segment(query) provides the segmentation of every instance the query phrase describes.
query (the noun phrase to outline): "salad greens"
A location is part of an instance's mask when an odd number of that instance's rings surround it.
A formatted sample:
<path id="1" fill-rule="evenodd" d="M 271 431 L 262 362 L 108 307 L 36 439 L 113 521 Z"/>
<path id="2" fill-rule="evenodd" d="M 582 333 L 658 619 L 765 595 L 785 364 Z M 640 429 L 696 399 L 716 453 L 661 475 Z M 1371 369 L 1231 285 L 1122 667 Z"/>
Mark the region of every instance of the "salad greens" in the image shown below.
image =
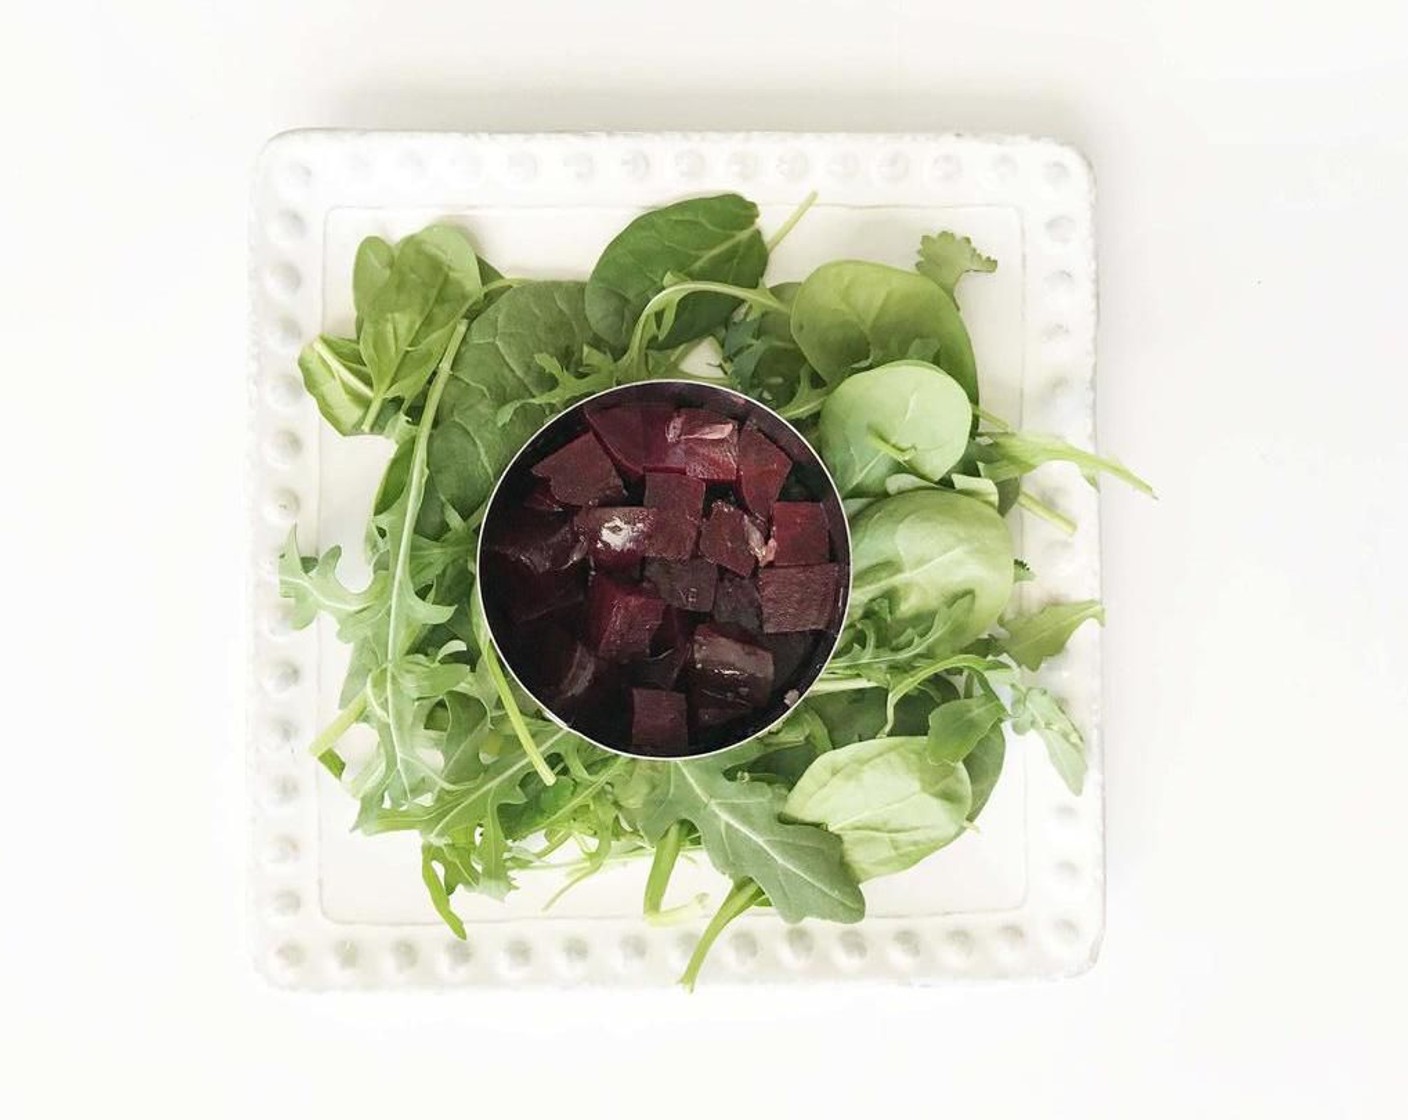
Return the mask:
<path id="1" fill-rule="evenodd" d="M 362 243 L 353 268 L 354 333 L 311 339 L 298 359 L 305 386 L 337 433 L 394 443 L 364 538 L 371 579 L 356 589 L 340 577 L 340 548 L 305 557 L 291 536 L 280 563 L 281 588 L 299 628 L 325 615 L 351 653 L 339 713 L 310 749 L 358 802 L 356 827 L 367 834 L 412 830 L 422 840 L 421 874 L 434 907 L 457 938 L 468 934 L 453 905 L 460 890 L 504 897 L 524 872 L 555 867 L 566 889 L 621 858 L 648 861 L 642 909 L 651 922 L 679 920 L 697 909 L 665 904 L 680 855 L 699 849 L 730 883 L 683 976 L 691 986 L 710 947 L 728 923 L 755 907 L 771 907 L 782 920 L 860 921 L 866 911 L 862 882 L 906 869 L 963 835 L 984 808 L 1003 770 L 1007 729 L 1040 737 L 1060 777 L 1078 794 L 1087 768 L 1081 734 L 1053 694 L 1027 679 L 1087 621 L 1104 621 L 1098 602 L 1056 603 L 1024 616 L 1011 611 L 1013 585 L 1033 575 L 1016 556 L 1004 516 L 1015 504 L 1063 525 L 1066 519 L 1022 490 L 1024 476 L 1056 460 L 1149 489 L 1122 465 L 1042 435 L 1017 432 L 980 407 L 975 356 L 956 301 L 962 278 L 998 267 L 967 240 L 942 231 L 922 239 L 914 271 L 863 261 L 830 261 L 799 280 L 763 285 L 770 250 L 805 211 L 809 199 L 769 243 L 759 231 L 757 206 L 736 194 L 685 200 L 639 216 L 605 247 L 587 282 L 511 280 L 481 259 L 458 227 L 436 224 L 395 244 L 373 237 Z M 709 377 L 773 406 L 815 442 L 848 503 L 854 585 L 842 636 L 823 676 L 780 725 L 719 755 L 675 762 L 618 758 L 559 726 L 505 674 L 487 634 L 474 571 L 479 522 L 499 474 L 545 419 L 582 396 L 640 378 L 688 376 L 680 363 L 701 347 L 714 361 Z M 367 727 L 374 748 L 358 750 L 348 731 Z"/>

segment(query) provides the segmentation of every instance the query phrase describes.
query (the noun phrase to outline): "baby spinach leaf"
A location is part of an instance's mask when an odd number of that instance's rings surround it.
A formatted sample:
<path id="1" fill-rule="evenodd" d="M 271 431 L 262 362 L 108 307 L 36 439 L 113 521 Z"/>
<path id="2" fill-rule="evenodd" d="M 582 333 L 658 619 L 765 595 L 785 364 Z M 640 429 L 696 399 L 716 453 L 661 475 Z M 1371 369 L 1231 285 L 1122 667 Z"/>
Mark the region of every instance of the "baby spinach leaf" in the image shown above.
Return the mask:
<path id="1" fill-rule="evenodd" d="M 973 749 L 963 760 L 963 765 L 969 776 L 972 798 L 968 816 L 970 822 L 976 820 L 989 799 L 1001 773 L 1005 755 L 1006 741 L 1001 723 L 993 726 L 978 742 Z"/>
<path id="2" fill-rule="evenodd" d="M 708 280 L 750 288 L 759 284 L 767 262 L 767 248 L 756 226 L 758 212 L 756 205 L 735 193 L 687 200 L 644 213 L 627 225 L 606 247 L 591 274 L 586 290 L 586 312 L 593 329 L 617 355 L 625 351 L 637 322 L 650 299 L 675 279 Z M 687 296 L 675 311 L 672 327 L 653 344 L 664 349 L 698 338 L 724 323 L 737 306 L 737 300 L 715 293 L 697 293 Z"/>
<path id="3" fill-rule="evenodd" d="M 734 879 L 752 879 L 763 889 L 772 905 L 787 922 L 812 916 L 842 922 L 858 921 L 864 914 L 864 898 L 842 861 L 841 840 L 812 825 L 784 822 L 780 817 L 783 793 L 768 784 L 730 781 L 715 758 L 664 763 L 656 771 L 658 786 L 654 802 L 646 806 L 640 825 L 645 836 L 655 842 L 675 822 L 686 819 L 699 829 L 705 850 L 718 870 Z"/>
<path id="4" fill-rule="evenodd" d="M 986 632 L 1005 608 L 1011 592 L 1014 560 L 1010 535 L 1001 517 L 987 504 L 952 491 L 914 490 L 881 499 L 861 512 L 852 523 L 853 587 L 849 611 L 863 616 L 878 599 L 887 601 L 885 635 L 892 638 L 907 630 L 919 628 L 965 595 L 971 596 L 970 610 L 964 620 L 958 620 L 945 641 L 949 649 L 960 649 Z"/>
<path id="5" fill-rule="evenodd" d="M 314 399 L 323 417 L 340 435 L 352 435 L 360 431 L 373 401 L 372 376 L 362 363 L 360 350 L 354 341 L 324 335 L 305 345 L 299 355 L 298 364 L 305 388 Z"/>
<path id="6" fill-rule="evenodd" d="M 1006 653 L 1020 665 L 1029 670 L 1037 670 L 1044 660 L 1061 652 L 1076 629 L 1086 621 L 1092 619 L 1100 623 L 1104 622 L 1104 608 L 1097 599 L 1076 602 L 1052 604 L 1034 613 L 1005 620 L 1002 624 L 1007 633 L 1001 644 Z"/>
<path id="7" fill-rule="evenodd" d="M 546 406 L 534 404 L 516 408 L 501 425 L 497 420 L 500 410 L 510 403 L 552 390 L 555 380 L 539 359 L 545 355 L 565 370 L 577 369 L 594 337 L 585 315 L 585 286 L 578 282 L 548 281 L 525 283 L 510 290 L 474 321 L 453 365 L 440 416 L 430 438 L 428 460 L 440 497 L 462 517 L 470 518 L 487 499 L 501 472 L 548 416 Z"/>
<path id="8" fill-rule="evenodd" d="M 935 483 L 966 454 L 973 415 L 967 396 L 955 380 L 931 364 L 908 360 L 890 363 L 849 377 L 834 389 L 821 409 L 818 430 L 821 453 L 843 497 L 885 495 L 888 480 L 902 472 Z"/>
<path id="9" fill-rule="evenodd" d="M 450 226 L 433 225 L 399 242 L 389 260 L 381 248 L 358 254 L 362 289 L 358 341 L 365 365 L 370 374 L 372 396 L 363 426 L 369 426 L 384 399 L 416 397 L 432 372 L 459 320 L 479 297 L 482 289 L 477 258 L 462 232 Z"/>
<path id="10" fill-rule="evenodd" d="M 1006 708 L 994 695 L 982 694 L 975 697 L 950 701 L 934 708 L 929 718 L 928 743 L 931 756 L 937 760 L 956 763 L 961 762 L 975 749 L 977 745 L 1007 714 Z"/>
<path id="11" fill-rule="evenodd" d="M 889 737 L 859 742 L 819 756 L 787 797 L 786 813 L 793 818 L 821 825 L 841 839 L 848 869 L 861 881 L 904 870 L 960 836 L 971 805 L 971 787 L 965 767 L 933 758 L 926 737 Z"/>
<path id="12" fill-rule="evenodd" d="M 956 303 L 955 288 L 962 276 L 969 272 L 991 273 L 997 269 L 997 261 L 978 251 L 968 237 L 960 238 L 951 232 L 943 231 L 938 234 L 922 238 L 916 270 L 941 287 Z"/>
<path id="13" fill-rule="evenodd" d="M 1014 687 L 1013 691 L 1012 726 L 1020 734 L 1035 731 L 1045 742 L 1052 764 L 1073 794 L 1080 795 L 1087 770 L 1083 737 L 1054 696 L 1046 689 Z"/>
<path id="14" fill-rule="evenodd" d="M 958 382 L 970 400 L 976 402 L 978 394 L 976 367 L 969 336 L 952 298 L 939 286 L 920 274 L 866 261 L 834 261 L 818 267 L 800 286 L 792 305 L 791 332 L 810 364 L 832 387 L 857 370 L 916 356 L 932 361 Z"/>
<path id="15" fill-rule="evenodd" d="M 353 277 L 353 296 L 355 313 L 359 324 L 365 319 L 374 305 L 375 298 L 390 279 L 396 253 L 395 247 L 380 237 L 370 235 L 360 243 L 354 260 Z"/>

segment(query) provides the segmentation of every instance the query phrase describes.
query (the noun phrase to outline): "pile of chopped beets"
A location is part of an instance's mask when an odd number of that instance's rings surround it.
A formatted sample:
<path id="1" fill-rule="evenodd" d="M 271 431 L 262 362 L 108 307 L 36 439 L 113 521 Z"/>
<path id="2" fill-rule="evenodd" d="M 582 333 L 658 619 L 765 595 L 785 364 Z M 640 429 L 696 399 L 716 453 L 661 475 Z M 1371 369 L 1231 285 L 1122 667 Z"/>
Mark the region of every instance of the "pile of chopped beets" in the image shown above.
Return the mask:
<path id="1" fill-rule="evenodd" d="M 814 675 L 819 642 L 829 649 L 839 622 L 846 576 L 824 505 L 797 477 L 792 458 L 753 424 L 707 409 L 649 400 L 590 408 L 564 417 L 568 439 L 543 457 L 526 455 L 506 478 L 485 521 L 481 583 L 491 624 L 512 668 L 528 688 L 560 718 L 602 743 L 640 754 L 687 755 L 737 742 L 784 711 Z"/>

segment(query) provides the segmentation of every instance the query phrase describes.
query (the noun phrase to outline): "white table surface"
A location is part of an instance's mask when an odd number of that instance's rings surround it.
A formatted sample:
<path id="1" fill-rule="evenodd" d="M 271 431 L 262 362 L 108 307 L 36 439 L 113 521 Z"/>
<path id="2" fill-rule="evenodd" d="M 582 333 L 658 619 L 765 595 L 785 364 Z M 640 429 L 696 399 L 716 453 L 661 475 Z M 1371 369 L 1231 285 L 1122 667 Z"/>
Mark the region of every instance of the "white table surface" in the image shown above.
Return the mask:
<path id="1" fill-rule="evenodd" d="M 5 151 L 0 299 L 6 399 L 6 800 L 0 819 L 0 1114 L 195 1116 L 534 1115 L 1091 1117 L 1404 1115 L 1408 750 L 1408 517 L 1408 130 L 1408 7 L 1349 0 L 1300 16 L 1301 4 L 1082 2 L 941 4 L 887 0 L 541 3 L 137 0 L 24 6 L 8 14 L 0 52 Z M 252 974 L 242 940 L 241 590 L 247 174 L 264 137 L 297 125 L 489 129 L 590 128 L 974 130 L 1052 134 L 1083 146 L 1098 173 L 1101 286 L 1099 420 L 1103 444 L 1157 483 L 1157 504 L 1110 485 L 1104 507 L 1109 886 L 1106 948 L 1094 971 L 1068 983 L 926 990 L 844 989 L 310 998 L 273 992 Z"/>

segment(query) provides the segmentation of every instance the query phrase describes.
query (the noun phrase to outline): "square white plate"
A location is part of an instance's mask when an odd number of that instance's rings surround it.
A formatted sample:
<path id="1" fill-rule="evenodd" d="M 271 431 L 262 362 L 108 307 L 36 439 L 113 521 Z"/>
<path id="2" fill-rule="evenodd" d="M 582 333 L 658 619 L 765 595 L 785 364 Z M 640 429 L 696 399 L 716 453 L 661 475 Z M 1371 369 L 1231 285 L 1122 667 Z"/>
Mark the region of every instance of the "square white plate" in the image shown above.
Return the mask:
<path id="1" fill-rule="evenodd" d="M 971 278 L 959 291 L 978 359 L 986 406 L 1016 423 L 1088 446 L 1093 438 L 1095 278 L 1092 175 L 1078 152 L 1049 140 L 949 136 L 747 134 L 502 135 L 304 131 L 276 136 L 262 153 L 255 174 L 251 235 L 251 668 L 248 759 L 251 808 L 251 930 L 256 964 L 277 984 L 305 988 L 561 983 L 660 984 L 675 980 L 704 922 L 654 929 L 639 917 L 645 866 L 629 863 L 594 877 L 543 911 L 561 877 L 531 872 L 507 903 L 456 897 L 470 940 L 457 942 L 435 917 L 420 881 L 417 838 L 352 834 L 353 802 L 303 749 L 334 712 L 347 657 L 329 628 L 290 631 L 275 579 L 277 553 L 295 522 L 304 553 L 342 543 L 353 576 L 371 497 L 390 447 L 380 440 L 344 440 L 324 425 L 295 368 L 301 342 L 321 329 L 344 333 L 351 327 L 350 272 L 357 243 L 371 233 L 398 238 L 435 219 L 460 223 L 489 260 L 511 275 L 585 277 L 604 243 L 640 210 L 685 196 L 736 189 L 760 204 L 764 231 L 775 228 L 811 189 L 820 200 L 774 255 L 767 279 L 799 278 L 821 261 L 850 255 L 910 267 L 922 234 L 952 228 L 1000 261 L 996 274 Z M 1058 976 L 1083 970 L 1097 953 L 1103 922 L 1102 775 L 1099 723 L 1099 629 L 1085 626 L 1041 675 L 1085 733 L 1092 767 L 1083 797 L 1067 793 L 1034 737 L 1012 739 L 999 785 L 976 830 L 907 873 L 867 884 L 868 917 L 856 927 L 807 922 L 790 928 L 765 911 L 736 921 L 716 947 L 700 982 Z M 1026 604 L 1099 596 L 1098 502 L 1073 469 L 1051 466 L 1038 475 L 1037 494 L 1079 521 L 1073 538 L 1027 517 L 1013 527 L 1038 580 L 1020 588 Z M 727 886 L 702 859 L 677 873 L 672 899 L 706 891 L 716 903 Z"/>

